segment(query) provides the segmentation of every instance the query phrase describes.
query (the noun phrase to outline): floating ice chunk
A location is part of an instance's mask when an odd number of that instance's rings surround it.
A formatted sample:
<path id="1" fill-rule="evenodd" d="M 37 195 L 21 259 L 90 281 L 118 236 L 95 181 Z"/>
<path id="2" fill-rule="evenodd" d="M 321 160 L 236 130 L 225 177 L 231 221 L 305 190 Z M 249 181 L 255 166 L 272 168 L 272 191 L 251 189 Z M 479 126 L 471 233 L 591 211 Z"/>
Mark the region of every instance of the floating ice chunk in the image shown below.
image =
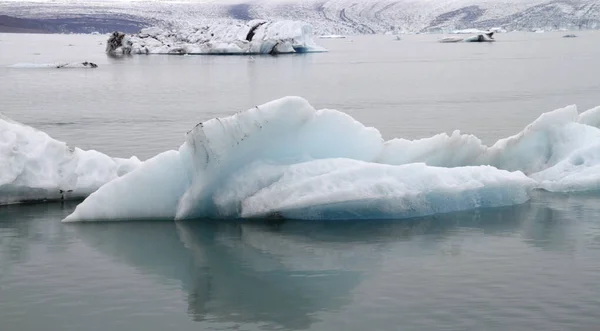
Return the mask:
<path id="1" fill-rule="evenodd" d="M 465 38 L 457 37 L 449 37 L 439 40 L 440 43 L 446 43 L 467 42 L 495 42 L 495 39 L 493 37 L 494 32 L 486 32 L 484 33 L 480 33 L 476 35 L 469 37 Z"/>
<path id="2" fill-rule="evenodd" d="M 377 129 L 365 127 L 346 114 L 333 110 L 315 110 L 302 98 L 286 97 L 222 119 L 213 119 L 198 125 L 187 134 L 186 141 L 178 150 L 163 153 L 128 175 L 108 183 L 79 205 L 68 221 L 108 219 L 141 219 L 156 218 L 183 219 L 200 217 L 223 218 L 282 217 L 308 219 L 367 218 L 401 218 L 482 207 L 500 206 L 525 202 L 532 187 L 554 191 L 600 190 L 600 128 L 600 108 L 593 108 L 579 115 L 574 105 L 543 114 L 518 134 L 498 141 L 489 148 L 474 136 L 455 132 L 418 140 L 394 139 L 385 143 Z"/>
<path id="3" fill-rule="evenodd" d="M 136 34 L 128 36 L 119 32 L 114 32 L 110 37 L 107 43 L 106 52 L 110 54 L 261 54 L 278 54 L 312 52 L 322 52 L 326 50 L 316 45 L 313 39 L 312 27 L 306 23 L 295 21 L 275 21 L 253 20 L 243 24 L 218 24 L 175 31 L 166 31 L 157 27 L 145 28 Z"/>
<path id="4" fill-rule="evenodd" d="M 454 30 L 450 33 L 455 34 L 482 34 L 491 32 L 474 28 L 469 28 L 471 29 L 464 29 Z"/>
<path id="5" fill-rule="evenodd" d="M 62 63 L 20 63 L 9 66 L 11 68 L 69 68 L 96 68 L 99 66 L 96 64 L 91 62 L 83 61 L 85 62 Z"/>
<path id="6" fill-rule="evenodd" d="M 338 35 L 332 34 L 334 35 L 322 35 L 318 37 L 321 39 L 344 39 L 347 37 L 343 35 Z"/>
<path id="7" fill-rule="evenodd" d="M 167 152 L 146 163 L 137 170 L 104 186 L 85 200 L 65 221 L 154 218 L 183 219 L 201 217 L 224 218 L 279 216 L 297 218 L 362 218 L 407 217 L 481 207 L 490 207 L 524 202 L 535 183 L 520 172 L 511 173 L 490 167 L 437 168 L 419 164 L 395 166 L 383 164 L 386 160 L 380 156 L 384 150 L 384 143 L 378 130 L 365 127 L 344 113 L 332 110 L 315 110 L 302 98 L 286 97 L 225 118 L 214 119 L 198 125 L 188 133 L 186 141 L 178 151 Z"/>
<path id="8" fill-rule="evenodd" d="M 52 139 L 45 133 L 11 120 L 0 115 L 0 205 L 30 201 L 62 199 L 73 199 L 86 197 L 104 184 L 135 169 L 141 162 L 135 157 L 128 159 L 111 158 L 106 155 L 93 150 L 85 151 L 78 148 L 71 148 L 63 142 Z"/>

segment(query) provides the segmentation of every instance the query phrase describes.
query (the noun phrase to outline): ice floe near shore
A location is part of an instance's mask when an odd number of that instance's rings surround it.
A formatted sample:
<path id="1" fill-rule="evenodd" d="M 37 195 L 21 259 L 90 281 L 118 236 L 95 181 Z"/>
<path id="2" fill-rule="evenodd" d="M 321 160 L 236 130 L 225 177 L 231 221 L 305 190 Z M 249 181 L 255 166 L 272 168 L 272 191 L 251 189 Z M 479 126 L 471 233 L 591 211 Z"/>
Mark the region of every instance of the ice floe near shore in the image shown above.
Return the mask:
<path id="1" fill-rule="evenodd" d="M 68 146 L 63 142 L 51 138 L 45 133 L 6 118 L 0 114 L 0 205 L 34 201 L 69 199 L 80 199 L 87 196 L 106 183 L 131 171 L 142 163 L 136 158 L 125 159 L 113 158 L 93 150 L 86 151 Z"/>
<path id="2" fill-rule="evenodd" d="M 128 219 L 251 218 L 338 219 L 372 219 L 413 217 L 468 209 L 518 204 L 528 201 L 531 189 L 545 189 L 551 191 L 579 191 L 594 190 L 600 187 L 600 134 L 600 111 L 596 108 L 578 115 L 575 105 L 544 114 L 518 134 L 501 140 L 492 146 L 486 146 L 477 137 L 456 132 L 413 141 L 402 139 L 384 141 L 376 129 L 364 126 L 346 114 L 333 110 L 315 110 L 302 98 L 286 97 L 225 118 L 214 119 L 199 124 L 187 134 L 186 142 L 177 150 L 165 152 L 148 161 L 131 173 L 109 183 L 87 198 L 65 221 L 113 220 Z"/>
<path id="3" fill-rule="evenodd" d="M 220 23 L 199 27 L 189 28 L 173 31 L 169 31 L 156 27 L 142 29 L 139 33 L 131 35 L 115 32 L 110 36 L 107 43 L 106 52 L 110 54 L 284 54 L 291 53 L 324 52 L 324 48 L 317 46 L 313 39 L 312 27 L 305 23 L 297 21 L 277 21 L 253 20 L 246 23 L 228 24 Z"/>

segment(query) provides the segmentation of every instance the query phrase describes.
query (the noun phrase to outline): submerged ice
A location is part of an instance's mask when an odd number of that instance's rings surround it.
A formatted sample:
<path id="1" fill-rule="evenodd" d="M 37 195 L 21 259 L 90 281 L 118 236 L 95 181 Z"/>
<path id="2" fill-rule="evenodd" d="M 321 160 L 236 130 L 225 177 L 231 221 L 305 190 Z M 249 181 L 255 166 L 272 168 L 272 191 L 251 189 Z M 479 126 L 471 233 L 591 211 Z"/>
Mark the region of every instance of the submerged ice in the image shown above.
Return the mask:
<path id="1" fill-rule="evenodd" d="M 144 28 L 139 33 L 131 35 L 115 32 L 110 36 L 107 43 L 106 52 L 110 54 L 276 54 L 318 52 L 326 51 L 321 47 L 317 46 L 313 39 L 312 27 L 305 23 L 297 21 L 277 21 L 253 20 L 242 24 L 214 24 L 206 26 L 183 29 L 175 31 L 168 31 L 158 27 Z"/>
<path id="2" fill-rule="evenodd" d="M 113 158 L 93 150 L 86 151 L 68 146 L 63 142 L 51 138 L 45 133 L 11 120 L 0 114 L 0 205 L 32 201 L 84 198 L 106 183 L 133 170 L 141 163 L 137 158 L 125 159 Z"/>

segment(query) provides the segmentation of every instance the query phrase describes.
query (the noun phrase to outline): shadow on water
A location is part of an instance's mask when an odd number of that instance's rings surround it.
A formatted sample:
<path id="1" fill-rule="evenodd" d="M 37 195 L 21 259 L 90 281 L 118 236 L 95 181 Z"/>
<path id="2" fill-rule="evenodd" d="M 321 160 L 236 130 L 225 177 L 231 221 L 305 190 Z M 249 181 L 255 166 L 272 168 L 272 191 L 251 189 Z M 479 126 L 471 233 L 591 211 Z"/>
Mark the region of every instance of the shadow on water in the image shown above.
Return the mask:
<path id="1" fill-rule="evenodd" d="M 195 321 L 253 323 L 289 329 L 306 329 L 318 320 L 318 312 L 336 311 L 352 302 L 354 290 L 375 271 L 384 267 L 384 255 L 394 247 L 394 257 L 439 254 L 446 242 L 466 234 L 487 237 L 509 236 L 527 243 L 531 248 L 568 251 L 595 241 L 599 230 L 594 221 L 600 214 L 597 196 L 560 196 L 541 193 L 531 202 L 517 206 L 454 213 L 404 220 L 374 221 L 229 221 L 199 220 L 180 222 L 112 222 L 63 224 L 59 221 L 73 209 L 75 205 L 55 204 L 0 207 L 0 259 L 6 263 L 2 253 L 9 253 L 8 262 L 26 259 L 28 242 L 78 240 L 115 261 L 134 267 L 143 273 L 155 275 L 164 281 L 178 280 L 187 297 L 188 314 Z M 582 235 L 592 228 L 592 237 Z"/>

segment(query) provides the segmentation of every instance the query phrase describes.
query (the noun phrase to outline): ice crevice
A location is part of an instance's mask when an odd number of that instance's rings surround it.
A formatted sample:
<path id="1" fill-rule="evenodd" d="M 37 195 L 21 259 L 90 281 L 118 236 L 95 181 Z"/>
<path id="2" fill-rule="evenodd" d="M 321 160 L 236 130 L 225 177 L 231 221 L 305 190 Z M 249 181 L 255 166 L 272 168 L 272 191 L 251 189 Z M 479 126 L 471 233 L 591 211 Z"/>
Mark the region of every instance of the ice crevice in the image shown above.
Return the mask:
<path id="1" fill-rule="evenodd" d="M 65 221 L 214 218 L 254 218 L 277 217 L 299 219 L 373 219 L 414 217 L 468 209 L 511 205 L 526 202 L 534 189 L 562 192 L 597 190 L 600 186 L 600 109 L 596 108 L 579 114 L 575 106 L 570 106 L 544 114 L 516 135 L 500 140 L 491 146 L 485 146 L 477 137 L 456 131 L 449 135 L 445 133 L 419 140 L 396 139 L 384 141 L 378 129 L 366 127 L 345 113 L 328 109 L 315 110 L 304 98 L 286 97 L 227 117 L 209 120 L 198 125 L 187 133 L 185 142 L 178 149 L 165 152 L 143 163 L 133 171 L 111 181 L 89 196 Z"/>

